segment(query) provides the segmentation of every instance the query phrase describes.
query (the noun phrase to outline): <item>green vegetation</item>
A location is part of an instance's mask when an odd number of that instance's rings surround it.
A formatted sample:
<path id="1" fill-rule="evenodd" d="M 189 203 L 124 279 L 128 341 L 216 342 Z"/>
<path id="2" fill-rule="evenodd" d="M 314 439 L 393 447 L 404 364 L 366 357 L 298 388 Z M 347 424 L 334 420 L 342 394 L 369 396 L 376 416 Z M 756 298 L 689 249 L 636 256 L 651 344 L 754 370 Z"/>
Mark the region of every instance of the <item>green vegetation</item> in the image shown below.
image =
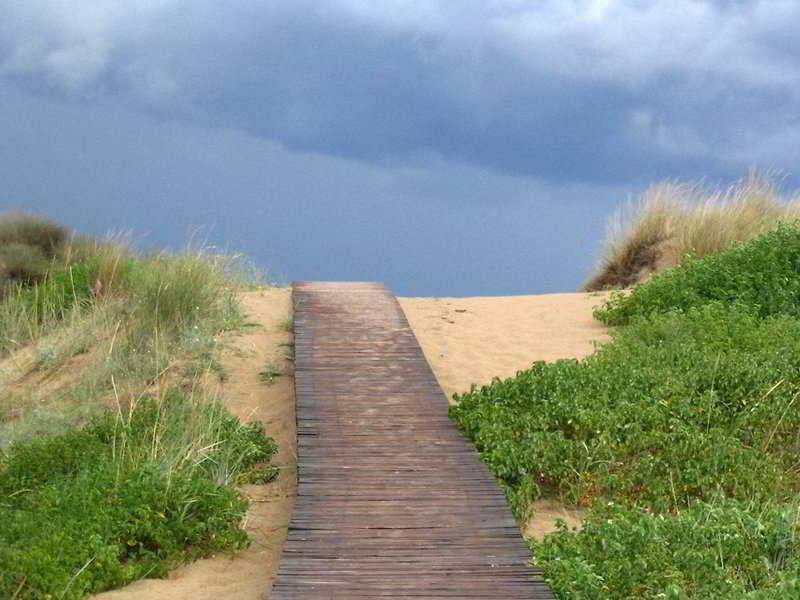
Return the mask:
<path id="1" fill-rule="evenodd" d="M 37 217 L 7 215 L 0 218 L 0 597 L 21 599 L 48 598 L 76 599 L 147 576 L 161 576 L 178 564 L 219 551 L 235 550 L 248 544 L 241 524 L 247 504 L 234 487 L 239 483 L 264 483 L 273 479 L 278 471 L 267 463 L 277 448 L 258 421 L 245 425 L 226 412 L 208 381 L 221 376 L 218 334 L 245 324 L 234 295 L 244 282 L 235 260 L 191 250 L 178 254 L 138 254 L 119 242 L 101 242 L 73 235 L 64 228 Z"/>
<path id="2" fill-rule="evenodd" d="M 258 374 L 260 381 L 268 385 L 275 383 L 276 379 L 284 374 L 283 370 L 279 365 L 276 360 L 271 360 L 266 363 L 263 369 Z"/>
<path id="3" fill-rule="evenodd" d="M 688 256 L 698 258 L 724 250 L 739 242 L 748 240 L 774 229 L 782 222 L 791 222 L 800 217 L 800 196 L 783 201 L 775 186 L 768 178 L 752 175 L 723 191 L 710 189 L 700 184 L 660 183 L 649 188 L 638 203 L 630 205 L 615 215 L 610 224 L 606 251 L 597 271 L 583 287 L 588 291 L 629 287 L 660 271 L 668 269 L 680 263 Z"/>
<path id="4" fill-rule="evenodd" d="M 81 599 L 87 592 L 113 588 L 146 576 L 164 576 L 170 566 L 221 550 L 245 547 L 248 538 L 239 525 L 247 505 L 232 485 L 238 477 L 249 478 L 257 463 L 265 461 L 275 452 L 275 444 L 265 436 L 259 423 L 243 426 L 216 403 L 194 403 L 183 391 L 173 390 L 160 400 L 145 398 L 127 415 L 100 414 L 84 427 L 14 445 L 2 463 L 0 478 L 0 521 L 2 525 L 0 559 L 3 575 L 0 588 L 6 598 L 18 590 L 18 598 L 60 597 Z"/>
<path id="5" fill-rule="evenodd" d="M 597 318 L 611 325 L 627 324 L 634 317 L 675 308 L 685 310 L 714 301 L 745 304 L 757 312 L 760 317 L 782 314 L 800 318 L 800 234 L 796 227 L 779 225 L 777 229 L 745 244 L 739 244 L 725 251 L 700 259 L 688 259 L 678 268 L 665 271 L 654 276 L 648 284 L 636 287 L 627 295 L 617 291 L 604 308 L 595 312 Z"/>
<path id="6" fill-rule="evenodd" d="M 800 548 L 797 495 L 800 490 L 800 324 L 797 291 L 800 280 L 800 228 L 783 224 L 769 233 L 720 253 L 686 261 L 626 294 L 616 294 L 596 315 L 610 323 L 626 325 L 612 329 L 612 340 L 586 359 L 534 364 L 531 369 L 460 396 L 451 414 L 473 441 L 505 489 L 517 517 L 526 519 L 531 500 L 545 495 L 590 508 L 582 532 L 562 530 L 531 544 L 535 559 L 561 598 L 621 599 L 626 598 L 789 599 L 800 593 Z"/>

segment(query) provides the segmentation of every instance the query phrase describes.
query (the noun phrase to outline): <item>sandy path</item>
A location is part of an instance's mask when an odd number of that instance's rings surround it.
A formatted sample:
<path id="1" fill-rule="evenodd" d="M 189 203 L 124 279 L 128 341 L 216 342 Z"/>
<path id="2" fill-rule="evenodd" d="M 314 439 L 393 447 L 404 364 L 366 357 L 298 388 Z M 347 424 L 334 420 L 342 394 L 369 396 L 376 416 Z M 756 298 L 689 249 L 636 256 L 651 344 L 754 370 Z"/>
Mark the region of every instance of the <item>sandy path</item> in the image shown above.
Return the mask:
<path id="1" fill-rule="evenodd" d="M 233 556 L 220 555 L 181 567 L 172 572 L 166 580 L 148 579 L 135 582 L 124 588 L 100 594 L 94 597 L 105 600 L 215 600 L 221 598 L 236 600 L 260 600 L 265 598 L 277 571 L 280 554 L 286 535 L 296 484 L 296 441 L 293 380 L 291 376 L 291 363 L 284 358 L 290 351 L 291 334 L 286 331 L 285 324 L 290 315 L 291 289 L 275 289 L 244 293 L 241 298 L 250 321 L 260 324 L 223 340 L 227 347 L 223 355 L 223 365 L 229 378 L 221 385 L 225 403 L 229 410 L 243 421 L 257 419 L 264 422 L 268 434 L 278 443 L 279 451 L 273 462 L 282 468 L 278 481 L 265 485 L 248 485 L 241 488 L 251 502 L 247 516 L 246 529 L 252 541 L 249 548 Z M 258 374 L 271 360 L 289 375 L 277 377 L 270 386 L 260 380 Z"/>

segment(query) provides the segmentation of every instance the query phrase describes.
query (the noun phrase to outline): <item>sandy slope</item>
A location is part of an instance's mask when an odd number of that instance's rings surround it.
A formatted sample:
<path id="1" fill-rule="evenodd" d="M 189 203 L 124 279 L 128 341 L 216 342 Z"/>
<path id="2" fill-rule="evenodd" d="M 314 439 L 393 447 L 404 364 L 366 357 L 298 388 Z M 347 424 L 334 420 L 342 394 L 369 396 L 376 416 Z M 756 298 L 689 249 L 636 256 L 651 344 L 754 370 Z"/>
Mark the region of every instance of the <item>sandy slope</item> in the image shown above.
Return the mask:
<path id="1" fill-rule="evenodd" d="M 223 340 L 230 348 L 224 352 L 223 364 L 228 377 L 221 387 L 225 402 L 230 411 L 244 421 L 256 419 L 264 422 L 268 433 L 279 444 L 279 451 L 273 462 L 282 468 L 277 482 L 262 486 L 251 485 L 241 488 L 251 502 L 247 517 L 246 529 L 252 541 L 250 547 L 233 557 L 222 555 L 199 561 L 175 570 L 164 580 L 149 579 L 136 582 L 124 588 L 94 596 L 104 600 L 215 600 L 221 598 L 233 600 L 260 600 L 265 598 L 277 570 L 281 549 L 287 534 L 288 522 L 296 486 L 296 440 L 293 379 L 289 376 L 277 377 L 270 386 L 262 382 L 258 375 L 269 361 L 274 361 L 290 374 L 291 363 L 283 358 L 289 351 L 290 334 L 283 327 L 290 314 L 290 289 L 270 289 L 242 294 L 242 299 L 249 320 L 260 325 Z"/>
<path id="2" fill-rule="evenodd" d="M 174 571 L 167 580 L 146 580 L 95 597 L 105 600 L 215 600 L 219 598 L 241 600 L 265 598 L 272 584 L 287 530 L 296 478 L 296 450 L 293 382 L 290 377 L 279 377 L 271 387 L 259 381 L 257 374 L 269 360 L 285 355 L 290 337 L 282 327 L 290 312 L 290 289 L 273 289 L 245 294 L 242 298 L 250 319 L 262 325 L 228 340 L 233 348 L 226 352 L 224 363 L 229 377 L 222 390 L 228 407 L 243 420 L 261 419 L 281 447 L 276 462 L 284 468 L 278 483 L 265 486 L 249 486 L 244 490 L 252 501 L 246 528 L 254 541 L 249 549 L 234 557 L 220 556 L 200 561 Z M 592 307 L 602 302 L 603 294 L 557 294 L 534 296 L 464 298 L 398 298 L 447 397 L 469 390 L 472 384 L 483 385 L 495 377 L 510 377 L 536 360 L 582 357 L 593 350 L 593 341 L 606 339 L 605 329 L 591 318 Z M 536 502 L 533 515 L 524 529 L 524 534 L 539 538 L 553 529 L 556 518 L 562 518 L 573 527 L 580 524 L 580 513 L 550 499 Z"/>
<path id="3" fill-rule="evenodd" d="M 489 383 L 493 377 L 513 377 L 518 370 L 528 369 L 535 360 L 551 361 L 562 358 L 579 358 L 593 352 L 593 342 L 607 339 L 605 328 L 592 318 L 592 308 L 604 301 L 606 294 L 567 293 L 523 296 L 459 298 L 402 298 L 398 299 L 446 396 L 467 391 L 473 383 L 479 386 Z"/>

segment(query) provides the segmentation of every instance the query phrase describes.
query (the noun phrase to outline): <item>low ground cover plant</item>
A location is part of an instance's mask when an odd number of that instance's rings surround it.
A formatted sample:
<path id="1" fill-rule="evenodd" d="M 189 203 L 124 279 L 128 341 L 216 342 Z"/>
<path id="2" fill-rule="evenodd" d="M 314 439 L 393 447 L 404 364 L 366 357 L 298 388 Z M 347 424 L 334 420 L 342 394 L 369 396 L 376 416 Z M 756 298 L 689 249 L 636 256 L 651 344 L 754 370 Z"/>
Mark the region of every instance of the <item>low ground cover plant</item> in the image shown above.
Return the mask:
<path id="1" fill-rule="evenodd" d="M 450 414 L 468 434 L 505 489 L 517 517 L 525 519 L 532 498 L 557 495 L 565 502 L 589 507 L 585 528 L 579 533 L 562 530 L 532 545 L 535 559 L 561 598 L 797 598 L 800 567 L 797 494 L 800 488 L 800 327 L 793 290 L 800 279 L 795 256 L 800 230 L 784 226 L 728 251 L 685 263 L 635 288 L 631 294 L 615 296 L 597 315 L 627 325 L 612 329 L 612 340 L 586 359 L 534 364 L 531 369 L 460 396 Z"/>
<path id="2" fill-rule="evenodd" d="M 219 333 L 245 325 L 234 294 L 245 282 L 235 261 L 196 250 L 172 254 L 136 252 L 120 242 L 104 242 L 78 236 L 40 218 L 14 215 L 0 217 L 0 480 L 0 598 L 56 598 L 75 599 L 147 576 L 161 576 L 177 564 L 219 551 L 239 549 L 248 542 L 241 525 L 247 505 L 236 489 L 238 483 L 267 483 L 278 473 L 268 463 L 277 448 L 260 423 L 241 424 L 225 410 L 210 381 L 225 376 L 219 360 Z M 46 247 L 37 256 L 35 275 L 17 276 L 2 270 L 5 258 L 21 246 Z"/>
<path id="3" fill-rule="evenodd" d="M 548 579 L 560 598 L 653 598 L 677 600 L 700 598 L 708 599 L 787 600 L 800 597 L 800 565 L 797 559 L 798 502 L 754 504 L 720 497 L 713 501 L 698 501 L 672 515 L 656 514 L 645 510 L 608 503 L 599 505 L 591 511 L 580 534 L 570 533 L 563 528 L 540 543 L 532 544 L 537 563 L 543 565 Z"/>

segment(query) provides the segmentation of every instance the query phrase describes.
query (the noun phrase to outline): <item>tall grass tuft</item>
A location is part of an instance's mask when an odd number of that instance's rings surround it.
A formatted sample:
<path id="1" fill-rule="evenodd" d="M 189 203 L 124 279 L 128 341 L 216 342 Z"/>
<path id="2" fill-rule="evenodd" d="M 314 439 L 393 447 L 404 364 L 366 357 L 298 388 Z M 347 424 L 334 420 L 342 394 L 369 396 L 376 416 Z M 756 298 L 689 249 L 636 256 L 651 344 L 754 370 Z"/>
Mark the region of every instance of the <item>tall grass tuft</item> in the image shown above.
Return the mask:
<path id="1" fill-rule="evenodd" d="M 688 256 L 700 257 L 715 253 L 774 229 L 782 222 L 790 222 L 800 217 L 800 196 L 784 201 L 774 183 L 767 177 L 752 174 L 724 190 L 713 190 L 699 183 L 660 183 L 650 187 L 638 202 L 624 206 L 611 218 L 605 255 L 596 272 L 583 286 L 586 291 L 629 287 L 646 279 L 653 274 L 678 265 Z"/>
<path id="2" fill-rule="evenodd" d="M 158 255 L 149 257 L 138 263 L 131 271 L 128 284 L 136 302 L 132 318 L 139 336 L 154 330 L 160 331 L 162 335 L 178 336 L 210 320 L 215 321 L 220 317 L 223 321 L 216 324 L 224 328 L 230 325 L 224 321 L 232 316 L 220 312 L 220 307 L 229 306 L 227 298 L 233 290 L 225 283 L 227 258 L 208 256 L 199 251 L 188 251 L 177 255 Z"/>
<path id="3" fill-rule="evenodd" d="M 48 258 L 52 258 L 58 255 L 61 249 L 69 238 L 70 232 L 67 228 L 42 217 L 17 212 L 7 214 L 0 218 L 0 246 L 16 243 L 38 248 Z"/>
<path id="4" fill-rule="evenodd" d="M 38 282 L 43 280 L 51 263 L 59 258 L 70 234 L 69 229 L 41 217 L 19 213 L 10 213 L 0 216 L 0 298 L 9 286 L 17 282 L 28 284 Z"/>

